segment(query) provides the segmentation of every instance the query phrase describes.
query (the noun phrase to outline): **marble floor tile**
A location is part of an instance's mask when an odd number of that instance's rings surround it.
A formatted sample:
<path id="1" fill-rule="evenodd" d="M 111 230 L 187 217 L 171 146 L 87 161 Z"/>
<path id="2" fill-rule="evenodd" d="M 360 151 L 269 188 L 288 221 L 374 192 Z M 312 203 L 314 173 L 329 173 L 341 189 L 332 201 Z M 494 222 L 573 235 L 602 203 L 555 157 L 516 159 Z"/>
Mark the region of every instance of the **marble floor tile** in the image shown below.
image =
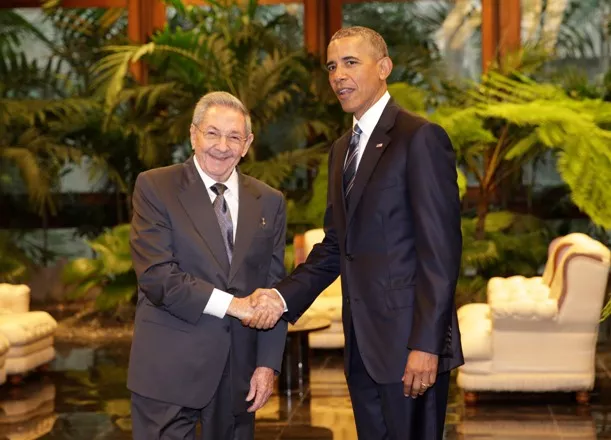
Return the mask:
<path id="1" fill-rule="evenodd" d="M 0 438 L 75 440 L 131 440 L 130 395 L 125 386 L 129 346 L 117 345 L 94 348 L 59 346 L 57 350 L 57 357 L 49 373 L 30 375 L 21 386 L 0 386 Z M 448 400 L 445 440 L 548 440 L 563 439 L 578 440 L 611 439 L 611 347 L 601 347 L 596 363 L 597 377 L 589 406 L 577 406 L 573 394 L 551 393 L 484 393 L 476 407 L 465 407 L 461 393 L 453 379 Z M 274 393 L 267 405 L 256 414 L 256 440 L 316 440 L 320 439 L 357 440 L 350 399 L 343 371 L 342 350 L 314 350 L 311 359 L 311 381 L 302 393 L 290 396 Z"/>

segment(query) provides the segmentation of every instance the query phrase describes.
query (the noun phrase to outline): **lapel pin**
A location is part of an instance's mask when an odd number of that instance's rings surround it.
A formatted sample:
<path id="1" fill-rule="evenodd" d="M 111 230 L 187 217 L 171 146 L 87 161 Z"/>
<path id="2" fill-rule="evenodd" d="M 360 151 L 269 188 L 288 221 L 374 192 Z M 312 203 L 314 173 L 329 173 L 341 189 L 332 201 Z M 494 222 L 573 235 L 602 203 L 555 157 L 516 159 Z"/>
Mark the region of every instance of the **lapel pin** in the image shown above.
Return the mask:
<path id="1" fill-rule="evenodd" d="M 383 147 L 383 143 L 379 143 L 374 147 L 378 148 L 382 148 Z"/>
<path id="2" fill-rule="evenodd" d="M 262 217 L 261 220 L 261 227 L 265 227 L 266 223 L 266 221 L 264 217 Z"/>

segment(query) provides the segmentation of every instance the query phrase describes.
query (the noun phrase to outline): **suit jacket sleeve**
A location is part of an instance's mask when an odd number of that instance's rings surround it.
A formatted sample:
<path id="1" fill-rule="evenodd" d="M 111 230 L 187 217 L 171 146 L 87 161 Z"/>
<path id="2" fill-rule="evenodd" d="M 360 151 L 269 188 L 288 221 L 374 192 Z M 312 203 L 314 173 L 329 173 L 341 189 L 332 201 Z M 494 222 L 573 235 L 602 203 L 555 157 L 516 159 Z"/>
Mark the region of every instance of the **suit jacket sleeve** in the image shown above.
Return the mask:
<path id="1" fill-rule="evenodd" d="M 171 223 L 163 205 L 157 196 L 152 179 L 146 174 L 140 174 L 137 179 L 133 195 L 133 213 L 130 237 L 131 253 L 140 291 L 156 306 L 185 321 L 195 324 L 201 316 L 213 290 L 214 286 L 181 270 L 174 254 Z"/>
<path id="2" fill-rule="evenodd" d="M 257 343 L 257 366 L 263 366 L 272 368 L 278 373 L 280 373 L 287 331 L 287 322 L 281 319 L 272 329 L 258 332 Z M 278 211 L 275 217 L 274 226 L 274 247 L 270 269 L 267 279 L 266 287 L 270 287 L 285 276 L 284 258 L 286 243 L 286 206 L 283 196 L 279 201 Z"/>
<path id="3" fill-rule="evenodd" d="M 315 245 L 304 263 L 300 265 L 286 278 L 278 283 L 275 287 L 281 294 L 287 303 L 288 312 L 283 316 L 292 323 L 296 322 L 299 318 L 309 307 L 323 290 L 331 284 L 340 274 L 340 253 L 337 233 L 333 223 L 332 181 L 333 177 L 333 146 L 329 156 L 329 174 L 327 204 L 324 219 L 325 236 L 322 242 Z"/>
<path id="4" fill-rule="evenodd" d="M 409 348 L 444 356 L 449 348 L 447 343 L 450 330 L 456 283 L 459 275 L 462 247 L 462 239 L 460 221 L 460 204 L 458 192 L 455 154 L 450 140 L 442 128 L 433 124 L 426 124 L 417 131 L 411 143 L 407 161 L 408 165 L 407 175 L 409 196 L 415 227 L 415 238 L 417 257 L 417 265 L 413 323 L 408 343 Z"/>

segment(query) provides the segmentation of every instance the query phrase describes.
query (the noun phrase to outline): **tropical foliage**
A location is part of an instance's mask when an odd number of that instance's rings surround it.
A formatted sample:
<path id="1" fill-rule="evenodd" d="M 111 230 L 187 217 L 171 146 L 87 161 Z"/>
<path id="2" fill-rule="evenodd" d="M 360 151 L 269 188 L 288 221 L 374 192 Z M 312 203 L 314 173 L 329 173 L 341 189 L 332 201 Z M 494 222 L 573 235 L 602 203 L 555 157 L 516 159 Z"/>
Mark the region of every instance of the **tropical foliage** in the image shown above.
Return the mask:
<path id="1" fill-rule="evenodd" d="M 69 300 L 82 298 L 89 294 L 96 294 L 96 307 L 101 310 L 111 310 L 128 303 L 132 300 L 136 292 L 137 283 L 130 252 L 129 241 L 130 224 L 123 224 L 105 232 L 95 239 L 88 243 L 96 255 L 94 258 L 79 258 L 71 261 L 64 268 L 62 280 L 67 287 Z"/>
<path id="2" fill-rule="evenodd" d="M 492 73 L 483 78 L 482 83 L 468 91 L 464 104 L 459 108 L 448 105 L 439 107 L 427 116 L 445 128 L 452 139 L 457 152 L 460 165 L 479 182 L 478 219 L 475 232 L 482 239 L 485 229 L 485 220 L 494 194 L 505 179 L 517 173 L 523 165 L 535 159 L 549 149 L 557 153 L 557 165 L 559 173 L 570 189 L 573 202 L 597 224 L 607 228 L 611 227 L 611 207 L 606 201 L 606 195 L 611 183 L 611 151 L 608 147 L 611 140 L 610 122 L 611 105 L 603 100 L 569 96 L 559 86 L 537 83 L 519 74 L 507 75 Z M 417 93 L 412 93 L 407 85 L 390 87 L 395 99 L 422 113 L 426 113 L 426 107 Z"/>
<path id="3" fill-rule="evenodd" d="M 475 238 L 475 232 L 477 225 L 477 219 L 471 218 L 463 218 L 461 224 L 463 237 L 462 270 L 457 287 L 456 298 L 458 306 L 470 302 L 485 301 L 486 286 L 489 279 L 496 276 L 506 277 L 518 274 L 525 276 L 532 276 L 536 275 L 546 260 L 548 244 L 552 237 L 552 233 L 542 220 L 529 215 L 523 215 L 505 211 L 497 211 L 488 214 L 483 238 L 479 239 Z"/>
<path id="4" fill-rule="evenodd" d="M 308 102 L 314 101 L 312 94 L 316 85 L 311 80 L 312 61 L 300 51 L 296 52 L 274 34 L 275 22 L 264 24 L 255 19 L 256 8 L 252 4 L 245 8 L 212 6 L 208 8 L 185 7 L 181 2 L 173 2 L 179 16 L 176 27 L 167 27 L 153 36 L 151 42 L 140 46 L 128 45 L 106 47 L 106 55 L 93 70 L 97 92 L 104 100 L 109 117 L 125 118 L 130 114 L 138 113 L 142 136 L 138 141 L 141 159 L 148 158 L 148 163 L 168 162 L 173 146 L 186 145 L 193 110 L 199 97 L 212 90 L 228 91 L 242 100 L 251 111 L 256 138 L 242 169 L 255 176 L 277 186 L 289 178 L 296 167 L 303 167 L 320 158 L 318 150 L 304 150 L 305 147 L 335 136 L 339 125 L 315 112 L 308 112 Z M 130 75 L 130 67 L 139 62 L 146 62 L 150 72 L 147 85 L 138 85 Z M 188 155 L 188 149 L 182 149 L 182 157 Z"/>

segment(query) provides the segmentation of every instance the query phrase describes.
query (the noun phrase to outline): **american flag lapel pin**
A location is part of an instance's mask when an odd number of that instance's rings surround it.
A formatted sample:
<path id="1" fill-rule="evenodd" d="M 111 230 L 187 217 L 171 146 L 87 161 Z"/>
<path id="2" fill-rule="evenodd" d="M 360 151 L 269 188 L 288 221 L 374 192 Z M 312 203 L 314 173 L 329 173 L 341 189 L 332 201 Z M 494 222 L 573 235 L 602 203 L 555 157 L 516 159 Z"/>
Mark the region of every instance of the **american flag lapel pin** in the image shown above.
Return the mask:
<path id="1" fill-rule="evenodd" d="M 377 148 L 381 148 L 383 147 L 383 143 L 379 143 L 374 147 Z"/>

